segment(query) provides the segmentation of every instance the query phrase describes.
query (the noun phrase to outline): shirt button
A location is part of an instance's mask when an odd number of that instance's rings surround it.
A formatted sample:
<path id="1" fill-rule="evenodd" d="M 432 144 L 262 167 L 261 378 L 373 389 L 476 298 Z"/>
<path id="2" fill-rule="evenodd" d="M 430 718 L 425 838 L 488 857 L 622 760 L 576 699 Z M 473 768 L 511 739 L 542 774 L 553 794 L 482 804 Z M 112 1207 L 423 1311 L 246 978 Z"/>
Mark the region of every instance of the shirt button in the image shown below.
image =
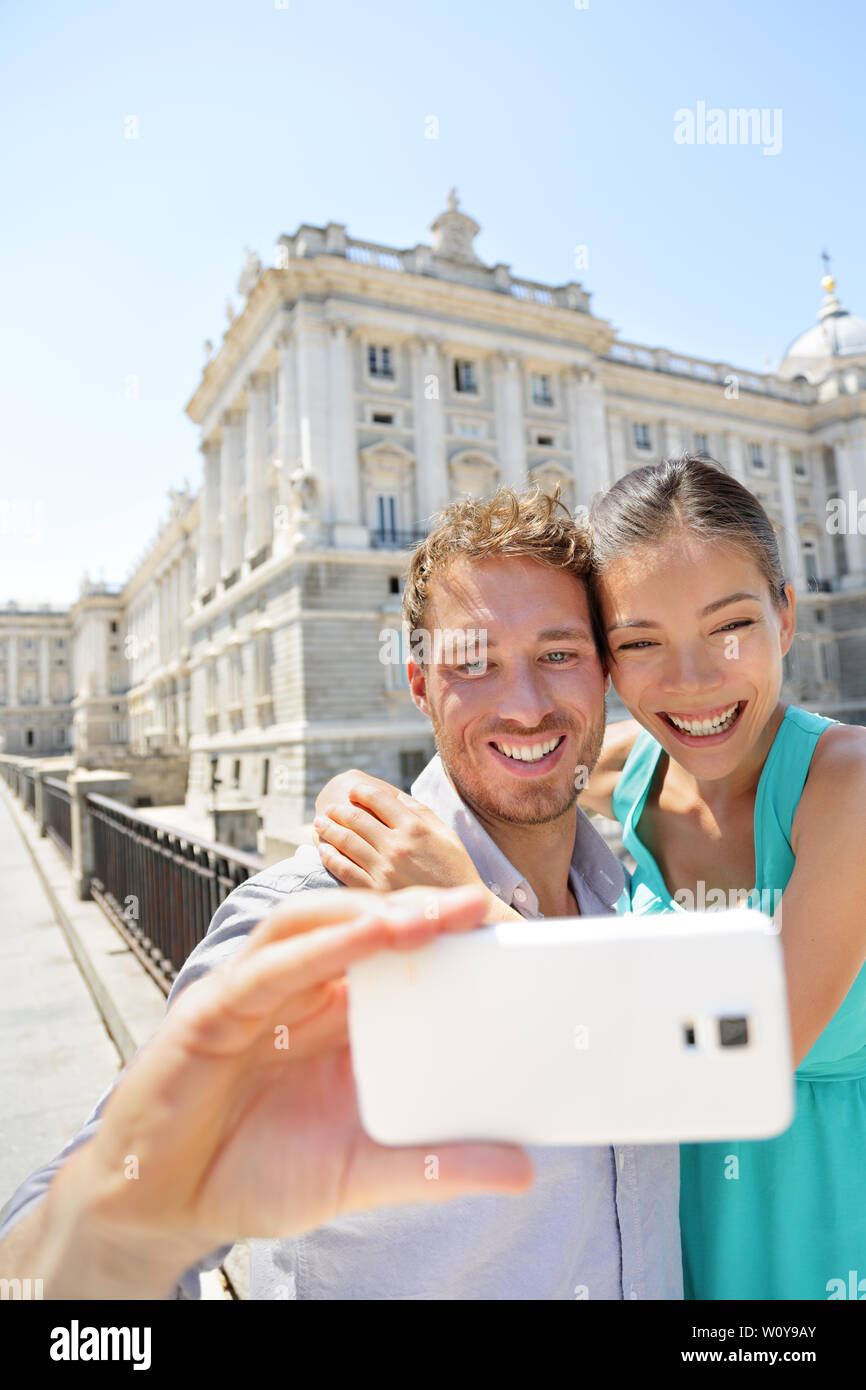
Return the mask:
<path id="1" fill-rule="evenodd" d="M 517 902 L 523 903 L 526 899 L 526 892 L 520 888 L 516 888 L 514 894 L 514 896 Z"/>
<path id="2" fill-rule="evenodd" d="M 489 885 L 490 890 L 497 896 L 500 896 L 501 892 L 501 886 L 496 882 L 491 882 Z"/>

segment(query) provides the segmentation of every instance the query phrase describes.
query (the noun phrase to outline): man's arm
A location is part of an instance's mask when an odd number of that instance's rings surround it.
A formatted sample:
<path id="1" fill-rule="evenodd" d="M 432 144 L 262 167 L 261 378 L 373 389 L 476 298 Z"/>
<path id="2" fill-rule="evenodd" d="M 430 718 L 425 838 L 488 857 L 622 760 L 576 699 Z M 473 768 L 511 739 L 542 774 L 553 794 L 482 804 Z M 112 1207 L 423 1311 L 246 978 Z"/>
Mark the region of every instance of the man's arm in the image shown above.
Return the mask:
<path id="1" fill-rule="evenodd" d="M 104 1101 L 104 1112 L 95 1130 L 55 1173 L 40 1210 L 28 1210 L 16 1235 L 0 1244 L 0 1272 L 5 1277 L 41 1277 L 47 1298 L 166 1298 L 179 1277 L 215 1250 L 247 1237 L 277 1239 L 298 1235 L 347 1212 L 404 1202 L 444 1201 L 475 1191 L 523 1192 L 532 1180 L 531 1162 L 520 1148 L 487 1144 L 446 1146 L 438 1184 L 425 1183 L 424 1149 L 385 1149 L 371 1141 L 360 1125 L 348 1044 L 346 971 L 351 964 L 381 949 L 415 949 L 442 932 L 479 926 L 487 901 L 477 889 L 435 893 L 436 912 L 429 914 L 431 891 L 381 897 L 347 892 L 295 893 L 264 917 L 231 956 L 177 995 L 158 1030 L 130 1062 Z"/>
<path id="2" fill-rule="evenodd" d="M 337 882 L 323 870 L 316 874 L 314 862 L 293 867 L 298 856 L 284 864 L 282 875 L 276 866 L 236 887 L 217 908 L 204 938 L 193 949 L 177 976 L 166 1001 L 166 1013 L 182 990 L 230 958 L 243 944 L 256 922 L 278 903 L 283 895 L 303 886 L 324 887 Z M 56 1177 L 74 1155 L 97 1134 L 105 1105 L 124 1075 L 125 1067 L 106 1090 L 74 1136 L 55 1157 L 28 1176 L 0 1210 L 0 1276 L 31 1273 L 30 1278 L 45 1277 L 40 1271 L 45 1258 L 45 1230 L 57 1228 L 56 1210 L 45 1216 Z M 199 1296 L 198 1274 L 217 1267 L 233 1247 L 225 1245 L 186 1268 L 174 1292 L 196 1300 Z"/>

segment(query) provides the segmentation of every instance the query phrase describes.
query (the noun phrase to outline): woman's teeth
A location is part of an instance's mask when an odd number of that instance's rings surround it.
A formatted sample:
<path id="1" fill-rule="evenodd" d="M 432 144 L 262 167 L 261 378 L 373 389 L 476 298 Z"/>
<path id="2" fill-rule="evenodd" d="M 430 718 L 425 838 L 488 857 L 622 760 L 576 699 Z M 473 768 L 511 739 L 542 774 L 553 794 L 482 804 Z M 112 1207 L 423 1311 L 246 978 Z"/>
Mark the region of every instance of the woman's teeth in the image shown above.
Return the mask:
<path id="1" fill-rule="evenodd" d="M 687 733 L 691 736 L 706 736 L 723 732 L 733 724 L 740 710 L 740 702 L 737 702 L 726 710 L 710 719 L 690 719 L 681 715 L 667 714 L 667 719 L 679 730 Z"/>
<path id="2" fill-rule="evenodd" d="M 522 748 L 517 746 L 494 742 L 494 747 L 506 756 L 519 760 L 530 762 L 538 761 L 556 748 L 561 742 L 564 736 L 560 736 L 554 739 Z"/>

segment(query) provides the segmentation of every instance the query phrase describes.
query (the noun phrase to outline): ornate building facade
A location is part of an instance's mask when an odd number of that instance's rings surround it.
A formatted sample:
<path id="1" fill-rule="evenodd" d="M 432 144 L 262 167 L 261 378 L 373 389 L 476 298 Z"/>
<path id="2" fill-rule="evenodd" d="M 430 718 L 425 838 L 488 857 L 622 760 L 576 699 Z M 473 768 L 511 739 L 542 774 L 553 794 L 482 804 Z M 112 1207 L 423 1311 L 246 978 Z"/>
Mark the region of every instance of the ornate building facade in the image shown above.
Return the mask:
<path id="1" fill-rule="evenodd" d="M 316 792 L 335 770 L 357 764 L 406 786 L 433 750 L 428 725 L 411 703 L 402 666 L 383 661 L 383 633 L 400 626 L 400 593 L 407 552 L 450 498 L 536 480 L 577 508 L 629 469 L 685 449 L 716 457 L 758 495 L 778 529 L 786 569 L 798 593 L 799 634 L 785 666 L 787 698 L 847 721 L 866 721 L 866 321 L 846 313 L 828 276 L 817 323 L 791 344 L 774 373 L 759 374 L 622 339 L 591 307 L 589 294 L 576 282 L 553 286 L 516 278 L 506 264 L 484 265 L 473 248 L 479 225 L 462 211 L 452 190 L 447 209 L 431 224 L 432 242 L 401 250 L 351 238 L 343 225 L 305 226 L 279 239 L 272 267 L 249 252 L 237 290 L 244 303 L 208 359 L 186 410 L 201 432 L 202 482 L 198 495 L 172 494 L 172 514 L 145 559 L 114 601 L 123 640 L 130 747 L 190 750 L 188 805 L 209 807 L 215 782 L 222 805 L 260 807 L 267 839 L 286 840 L 309 817 Z M 75 618 L 76 648 L 89 641 L 75 692 L 86 688 L 95 651 L 82 610 Z"/>

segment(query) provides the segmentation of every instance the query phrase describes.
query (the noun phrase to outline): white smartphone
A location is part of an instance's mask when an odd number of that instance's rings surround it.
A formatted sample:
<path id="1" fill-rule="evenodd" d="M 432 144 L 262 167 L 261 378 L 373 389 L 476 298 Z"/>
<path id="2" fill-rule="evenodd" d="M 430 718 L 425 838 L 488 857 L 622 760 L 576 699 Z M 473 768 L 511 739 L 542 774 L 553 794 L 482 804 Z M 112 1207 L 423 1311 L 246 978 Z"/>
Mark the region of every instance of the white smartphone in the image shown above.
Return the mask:
<path id="1" fill-rule="evenodd" d="M 769 1137 L 788 1128 L 794 1113 L 793 1062 L 781 942 L 768 916 L 752 909 L 513 922 L 443 936 L 412 952 L 382 951 L 348 970 L 350 1044 L 362 1123 L 369 1136 L 385 1146 L 484 1140 L 539 1145 L 670 1142 Z"/>

